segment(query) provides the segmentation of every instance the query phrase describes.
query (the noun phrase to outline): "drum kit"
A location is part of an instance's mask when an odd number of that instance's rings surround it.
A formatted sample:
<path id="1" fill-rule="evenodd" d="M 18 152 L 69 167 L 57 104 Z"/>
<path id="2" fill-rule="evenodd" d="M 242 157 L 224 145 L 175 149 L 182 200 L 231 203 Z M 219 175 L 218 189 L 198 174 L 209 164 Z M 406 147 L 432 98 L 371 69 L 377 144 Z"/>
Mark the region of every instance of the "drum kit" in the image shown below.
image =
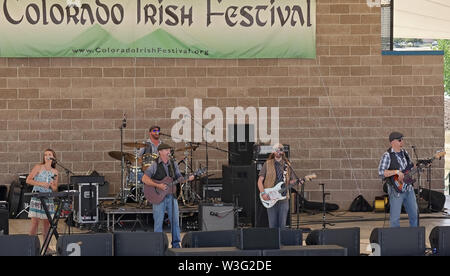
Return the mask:
<path id="1" fill-rule="evenodd" d="M 143 192 L 144 188 L 142 178 L 146 170 L 150 167 L 153 162 L 157 160 L 159 156 L 156 153 L 139 155 L 140 149 L 147 147 L 147 143 L 132 142 L 127 143 L 123 143 L 124 146 L 134 148 L 134 154 L 126 152 L 116 151 L 112 151 L 108 152 L 109 156 L 117 160 L 122 161 L 122 156 L 125 163 L 124 186 L 120 191 L 119 196 L 123 202 L 132 202 L 137 203 L 141 206 L 145 206 L 147 203 Z M 195 143 L 187 142 L 184 147 L 173 150 L 173 152 L 184 152 L 184 158 L 178 163 L 181 173 L 186 175 L 192 172 L 193 152 L 199 147 L 199 143 Z M 194 189 L 193 183 L 187 182 L 180 186 L 178 194 L 178 199 L 182 201 L 184 205 L 189 206 L 197 204 L 202 199 Z"/>

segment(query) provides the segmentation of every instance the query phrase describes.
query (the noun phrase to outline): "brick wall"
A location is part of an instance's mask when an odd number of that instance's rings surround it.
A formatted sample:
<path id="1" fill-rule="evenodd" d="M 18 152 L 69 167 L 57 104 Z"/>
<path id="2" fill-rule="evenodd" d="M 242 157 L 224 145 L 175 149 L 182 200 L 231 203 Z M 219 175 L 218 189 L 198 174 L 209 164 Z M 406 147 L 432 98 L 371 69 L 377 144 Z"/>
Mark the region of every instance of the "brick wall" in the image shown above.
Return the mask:
<path id="1" fill-rule="evenodd" d="M 280 106 L 280 140 L 290 145 L 293 164 L 299 175 L 315 172 L 319 178 L 305 186 L 310 200 L 321 201 L 318 183 L 326 183 L 326 188 L 331 194 L 327 201 L 338 203 L 342 209 L 347 209 L 350 203 L 360 192 L 371 202 L 375 196 L 382 194 L 380 181 L 377 177 L 377 168 L 380 156 L 389 146 L 387 136 L 393 130 L 402 131 L 406 137 L 406 148 L 411 152 L 411 145 L 416 145 L 420 159 L 428 157 L 444 145 L 443 72 L 443 56 L 381 56 L 380 8 L 368 8 L 365 0 L 317 1 L 317 59 L 204 60 L 196 59 L 114 58 L 0 58 L 0 175 L 0 183 L 9 183 L 21 173 L 28 173 L 35 163 L 41 160 L 42 151 L 49 147 L 54 149 L 62 163 L 77 174 L 83 174 L 90 170 L 96 170 L 104 175 L 111 184 L 110 194 L 118 194 L 120 186 L 120 162 L 109 157 L 108 152 L 120 150 L 120 126 L 123 114 L 127 113 L 128 125 L 124 132 L 124 142 L 140 141 L 147 137 L 148 127 L 156 123 L 161 125 L 163 131 L 169 133 L 175 121 L 170 119 L 172 108 L 179 106 L 193 107 L 194 98 L 202 99 L 203 107 L 218 106 L 225 112 L 225 107 L 246 106 L 262 107 Z M 228 163 L 226 154 L 209 149 L 210 170 L 220 177 L 222 164 Z M 432 176 L 434 189 L 443 189 L 444 163 L 437 161 Z M 195 168 L 200 163 L 204 164 L 204 147 L 195 152 Z M 225 142 L 213 145 L 227 149 Z M 64 175 L 61 182 L 68 182 Z"/>

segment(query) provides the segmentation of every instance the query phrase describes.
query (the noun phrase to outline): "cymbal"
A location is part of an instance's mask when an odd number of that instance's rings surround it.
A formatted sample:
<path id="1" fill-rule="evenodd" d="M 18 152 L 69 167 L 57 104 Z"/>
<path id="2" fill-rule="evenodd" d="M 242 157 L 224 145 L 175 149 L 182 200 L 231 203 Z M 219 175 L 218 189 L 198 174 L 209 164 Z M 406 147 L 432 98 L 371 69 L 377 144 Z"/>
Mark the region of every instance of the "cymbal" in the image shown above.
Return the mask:
<path id="1" fill-rule="evenodd" d="M 133 142 L 126 142 L 128 143 L 124 143 L 122 144 L 129 147 L 138 148 L 142 148 L 146 147 L 146 144 L 145 143 Z"/>
<path id="2" fill-rule="evenodd" d="M 113 158 L 117 160 L 122 160 L 122 155 L 120 151 L 111 151 L 107 153 Z M 136 162 L 135 161 L 135 155 L 129 153 L 123 152 L 124 160 L 128 161 L 132 163 Z"/>
<path id="3" fill-rule="evenodd" d="M 191 146 L 184 147 L 176 149 L 175 150 L 176 152 L 181 151 L 183 151 L 193 149 L 194 151 L 200 146 L 198 145 L 193 145 Z"/>

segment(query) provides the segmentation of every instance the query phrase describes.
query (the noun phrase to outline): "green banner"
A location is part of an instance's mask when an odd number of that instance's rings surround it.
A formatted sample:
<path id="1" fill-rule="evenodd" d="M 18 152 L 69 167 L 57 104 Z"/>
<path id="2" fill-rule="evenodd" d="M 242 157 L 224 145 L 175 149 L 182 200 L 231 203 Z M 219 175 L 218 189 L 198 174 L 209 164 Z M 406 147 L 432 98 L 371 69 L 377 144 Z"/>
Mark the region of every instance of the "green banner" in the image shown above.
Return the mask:
<path id="1" fill-rule="evenodd" d="M 192 58 L 316 58 L 316 0 L 66 0 L 0 0 L 0 57 L 137 57 Z"/>

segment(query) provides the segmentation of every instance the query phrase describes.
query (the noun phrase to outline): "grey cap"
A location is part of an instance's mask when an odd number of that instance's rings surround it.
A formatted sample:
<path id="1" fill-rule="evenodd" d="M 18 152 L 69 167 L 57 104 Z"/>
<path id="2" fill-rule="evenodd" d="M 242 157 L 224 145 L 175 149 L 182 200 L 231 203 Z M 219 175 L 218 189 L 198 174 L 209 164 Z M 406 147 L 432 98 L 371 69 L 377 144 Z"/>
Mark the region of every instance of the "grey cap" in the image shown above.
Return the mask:
<path id="1" fill-rule="evenodd" d="M 389 136 L 389 141 L 392 142 L 392 141 L 397 139 L 401 139 L 405 136 L 402 133 L 398 132 L 392 132 Z"/>
<path id="2" fill-rule="evenodd" d="M 172 147 L 170 145 L 163 143 L 158 146 L 158 151 L 160 151 L 166 149 L 171 149 Z"/>

